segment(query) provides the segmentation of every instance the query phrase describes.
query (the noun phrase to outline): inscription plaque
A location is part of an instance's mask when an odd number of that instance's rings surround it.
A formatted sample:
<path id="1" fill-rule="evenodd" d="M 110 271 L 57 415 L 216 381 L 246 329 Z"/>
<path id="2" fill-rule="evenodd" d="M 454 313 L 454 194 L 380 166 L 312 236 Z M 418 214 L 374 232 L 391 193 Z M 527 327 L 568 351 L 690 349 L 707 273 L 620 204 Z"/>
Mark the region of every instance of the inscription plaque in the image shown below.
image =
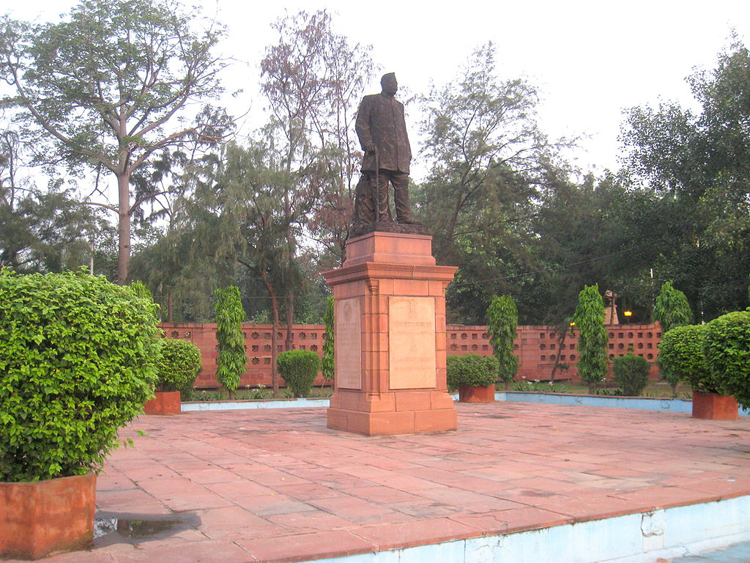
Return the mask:
<path id="1" fill-rule="evenodd" d="M 335 326 L 335 375 L 337 388 L 362 389 L 361 374 L 361 340 L 360 317 L 360 302 L 358 298 L 335 300 L 334 310 Z"/>
<path id="2" fill-rule="evenodd" d="M 435 308 L 434 298 L 424 297 L 390 297 L 389 302 L 389 351 L 390 389 L 436 388 Z"/>

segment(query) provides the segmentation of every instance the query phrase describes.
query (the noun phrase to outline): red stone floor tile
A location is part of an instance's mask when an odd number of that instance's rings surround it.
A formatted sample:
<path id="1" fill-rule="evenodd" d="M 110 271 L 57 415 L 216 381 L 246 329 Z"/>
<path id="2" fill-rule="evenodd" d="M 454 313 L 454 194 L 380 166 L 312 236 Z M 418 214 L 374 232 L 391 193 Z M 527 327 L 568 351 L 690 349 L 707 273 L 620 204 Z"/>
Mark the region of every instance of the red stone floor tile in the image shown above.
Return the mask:
<path id="1" fill-rule="evenodd" d="M 461 522 L 447 518 L 423 520 L 411 522 L 362 527 L 356 530 L 356 534 L 377 546 L 379 550 L 384 550 L 398 548 L 404 548 L 444 541 L 474 537 L 481 535 L 481 530 Z"/>
<path id="2" fill-rule="evenodd" d="M 170 563 L 288 561 L 369 552 L 387 546 L 403 546 L 487 534 L 511 532 L 750 494 L 750 419 L 716 423 L 695 420 L 684 414 L 497 402 L 479 406 L 458 404 L 459 430 L 440 434 L 369 437 L 327 429 L 324 409 L 202 412 L 173 417 L 142 417 L 121 431 L 121 437 L 134 439 L 134 447 L 113 452 L 100 478 L 97 499 L 99 510 L 148 516 L 182 512 L 195 514 L 197 527 L 134 546 L 97 540 L 93 551 L 47 558 L 46 563 L 119 563 L 162 560 Z"/>
<path id="3" fill-rule="evenodd" d="M 269 538 L 235 542 L 258 561 L 280 563 L 310 559 L 320 559 L 333 556 L 341 556 L 375 551 L 375 547 L 370 542 L 347 531 L 340 530 L 316 533 L 291 535 L 280 538 Z"/>

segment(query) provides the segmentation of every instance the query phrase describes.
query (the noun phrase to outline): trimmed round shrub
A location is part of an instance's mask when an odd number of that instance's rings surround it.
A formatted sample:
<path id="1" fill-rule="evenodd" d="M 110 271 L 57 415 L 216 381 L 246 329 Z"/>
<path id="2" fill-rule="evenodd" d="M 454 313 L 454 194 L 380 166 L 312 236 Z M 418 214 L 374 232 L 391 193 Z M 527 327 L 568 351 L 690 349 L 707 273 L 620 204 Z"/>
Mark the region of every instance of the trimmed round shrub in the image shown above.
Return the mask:
<path id="1" fill-rule="evenodd" d="M 650 365 L 647 360 L 643 357 L 632 354 L 628 354 L 614 358 L 613 365 L 614 380 L 625 396 L 639 396 L 647 384 Z"/>
<path id="2" fill-rule="evenodd" d="M 483 356 L 475 354 L 468 354 L 461 356 L 449 356 L 447 359 L 447 381 L 449 388 L 454 389 L 465 386 L 480 387 L 486 387 L 497 383 L 498 375 L 499 363 L 496 357 L 492 356 Z"/>
<path id="3" fill-rule="evenodd" d="M 320 358 L 315 352 L 306 350 L 294 350 L 282 352 L 277 358 L 277 364 L 279 372 L 284 379 L 288 388 L 291 390 L 295 397 L 307 397 L 310 393 L 314 381 L 317 376 L 320 369 Z"/>
<path id="4" fill-rule="evenodd" d="M 165 338 L 160 341 L 160 347 L 161 355 L 157 370 L 158 379 L 157 384 L 157 391 L 179 391 L 183 394 L 189 393 L 199 372 L 202 368 L 201 353 L 197 346 L 191 342 L 182 340 Z"/>
<path id="5" fill-rule="evenodd" d="M 659 363 L 664 377 L 670 384 L 674 385 L 681 380 L 688 381 L 693 391 L 705 393 L 717 393 L 721 392 L 719 383 L 716 378 L 709 370 L 704 358 L 703 345 L 706 325 L 687 325 L 673 328 L 664 334 L 659 345 Z"/>
<path id="6" fill-rule="evenodd" d="M 703 346 L 704 354 L 708 368 L 716 379 L 724 393 L 732 396 L 744 407 L 750 407 L 750 311 L 728 313 L 706 324 Z"/>
<path id="7" fill-rule="evenodd" d="M 0 481 L 19 482 L 85 474 L 100 467 L 108 453 L 119 444 L 117 437 L 118 429 L 142 411 L 144 402 L 152 396 L 159 353 L 156 307 L 152 300 L 140 296 L 129 287 L 112 284 L 103 277 L 78 273 L 19 275 L 4 270 L 0 275 L 0 424 Z"/>

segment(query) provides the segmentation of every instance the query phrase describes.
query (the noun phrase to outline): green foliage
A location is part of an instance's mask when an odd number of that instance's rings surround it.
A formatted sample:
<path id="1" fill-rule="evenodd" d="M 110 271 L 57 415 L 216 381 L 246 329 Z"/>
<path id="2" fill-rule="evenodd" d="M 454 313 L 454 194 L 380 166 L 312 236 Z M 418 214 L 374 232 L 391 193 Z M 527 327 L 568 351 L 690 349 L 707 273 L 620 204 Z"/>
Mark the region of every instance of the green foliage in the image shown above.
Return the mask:
<path id="1" fill-rule="evenodd" d="M 645 388 L 648 382 L 649 368 L 649 362 L 644 358 L 631 353 L 627 355 L 616 357 L 613 362 L 614 380 L 622 391 L 624 396 L 639 396 Z"/>
<path id="2" fill-rule="evenodd" d="M 676 289 L 672 286 L 672 282 L 665 282 L 656 300 L 656 306 L 653 314 L 654 320 L 660 323 L 664 332 L 668 332 L 672 328 L 691 324 L 693 315 L 687 299 L 684 293 Z"/>
<path id="3" fill-rule="evenodd" d="M 156 307 L 152 301 L 138 296 L 131 288 L 113 285 L 102 277 L 76 273 L 19 276 L 4 270 L 0 275 L 0 432 L 0 481 L 31 481 L 83 474 L 101 466 L 107 454 L 117 446 L 117 429 L 142 412 L 143 404 L 152 394 L 159 352 Z"/>
<path id="4" fill-rule="evenodd" d="M 325 330 L 325 341 L 323 347 L 323 354 L 321 370 L 324 378 L 328 381 L 334 379 L 334 299 L 332 295 L 327 298 L 327 305 L 324 316 Z"/>
<path id="5" fill-rule="evenodd" d="M 221 139 L 227 125 L 209 117 L 206 102 L 222 92 L 216 75 L 226 64 L 212 52 L 224 33 L 223 27 L 214 21 L 195 31 L 191 28 L 199 13 L 193 9 L 188 13 L 179 3 L 171 0 L 80 0 L 67 17 L 51 23 L 36 25 L 4 18 L 0 19 L 0 76 L 17 91 L 14 101 L 24 110 L 19 116 L 26 136 L 40 145 L 35 152 L 46 164 L 63 162 L 70 168 L 87 167 L 112 173 L 118 180 L 121 242 L 118 274 L 120 283 L 125 283 L 130 249 L 130 219 L 139 204 L 155 197 L 161 190 L 152 185 L 149 193 L 135 196 L 130 177 L 156 152 L 197 141 L 203 144 L 211 144 Z M 198 116 L 194 125 L 184 122 L 187 115 Z"/>
<path id="6" fill-rule="evenodd" d="M 277 358 L 277 364 L 280 373 L 294 397 L 307 397 L 310 393 L 314 381 L 320 368 L 320 359 L 315 352 L 307 350 L 293 350 L 282 352 Z"/>
<path id="7" fill-rule="evenodd" d="M 191 342 L 182 340 L 165 338 L 160 341 L 161 347 L 161 357 L 158 367 L 158 381 L 157 386 L 160 391 L 179 391 L 184 395 L 189 395 L 196 377 L 202 368 L 200 349 Z"/>
<path id="8" fill-rule="evenodd" d="M 591 387 L 595 384 L 603 381 L 607 371 L 607 347 L 608 341 L 607 332 L 604 325 L 604 304 L 597 285 L 585 287 L 579 294 L 578 302 L 573 319 L 575 326 L 579 331 L 579 342 L 578 347 L 579 351 L 578 370 L 581 379 Z"/>
<path id="9" fill-rule="evenodd" d="M 744 407 L 750 407 L 750 310 L 726 314 L 708 323 L 705 328 L 704 343 L 703 349 L 708 367 L 725 393 L 731 395 Z"/>
<path id="10" fill-rule="evenodd" d="M 681 380 L 686 380 L 690 383 L 692 390 L 707 393 L 717 393 L 721 391 L 718 381 L 709 370 L 704 358 L 703 345 L 706 325 L 685 325 L 673 328 L 664 334 L 659 344 L 659 363 L 664 378 L 673 386 Z"/>
<path id="11" fill-rule="evenodd" d="M 447 382 L 449 388 L 454 389 L 464 386 L 486 387 L 495 384 L 498 378 L 498 370 L 499 364 L 497 359 L 493 356 L 482 356 L 474 354 L 469 354 L 461 356 L 449 356 L 447 359 Z"/>
<path id="12" fill-rule="evenodd" d="M 245 372 L 247 360 L 244 335 L 242 331 L 242 324 L 245 319 L 245 314 L 242 306 L 239 289 L 235 286 L 231 286 L 224 289 L 218 289 L 214 292 L 217 299 L 215 306 L 215 314 L 217 326 L 216 335 L 219 347 L 216 378 L 230 393 L 230 398 L 233 398 L 233 393 L 238 387 L 241 375 Z"/>
<path id="13" fill-rule="evenodd" d="M 494 296 L 487 312 L 487 329 L 495 358 L 498 360 L 498 373 L 499 379 L 506 383 L 513 381 L 518 369 L 519 359 L 514 353 L 514 342 L 518 321 L 518 312 L 514 301 L 509 295 L 499 296 Z"/>

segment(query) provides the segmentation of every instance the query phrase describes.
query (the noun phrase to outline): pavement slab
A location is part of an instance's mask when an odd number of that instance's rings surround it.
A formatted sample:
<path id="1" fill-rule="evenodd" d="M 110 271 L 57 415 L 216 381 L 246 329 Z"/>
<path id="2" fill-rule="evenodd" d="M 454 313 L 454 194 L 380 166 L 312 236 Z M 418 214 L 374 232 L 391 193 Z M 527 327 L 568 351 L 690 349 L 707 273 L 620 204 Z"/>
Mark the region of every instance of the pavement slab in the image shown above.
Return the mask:
<path id="1" fill-rule="evenodd" d="M 734 421 L 705 421 L 679 413 L 509 402 L 485 404 L 457 404 L 458 430 L 445 433 L 370 437 L 327 429 L 325 408 L 188 412 L 178 416 L 142 416 L 120 432 L 121 439 L 133 439 L 134 445 L 111 454 L 98 481 L 97 508 L 110 514 L 156 518 L 189 516 L 189 527 L 134 539 L 104 536 L 87 552 L 49 557 L 47 563 L 129 563 L 164 560 L 173 563 L 209 563 L 292 562 L 432 544 L 437 542 L 519 532 L 750 495 L 750 417 Z"/>

